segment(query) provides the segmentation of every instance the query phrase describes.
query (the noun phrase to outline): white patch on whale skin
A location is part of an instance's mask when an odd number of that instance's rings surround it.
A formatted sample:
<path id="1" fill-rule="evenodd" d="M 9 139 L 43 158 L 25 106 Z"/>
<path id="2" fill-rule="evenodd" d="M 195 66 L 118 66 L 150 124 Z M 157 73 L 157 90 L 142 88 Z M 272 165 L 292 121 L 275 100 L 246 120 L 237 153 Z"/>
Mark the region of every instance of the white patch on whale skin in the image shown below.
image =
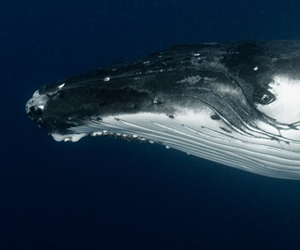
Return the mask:
<path id="1" fill-rule="evenodd" d="M 26 104 L 25 109 L 27 113 L 29 112 L 31 107 L 34 107 L 39 108 L 43 110 L 45 106 L 45 105 L 49 99 L 50 98 L 45 95 L 41 95 L 40 96 L 39 91 L 35 91 L 32 97 Z"/>
<path id="2" fill-rule="evenodd" d="M 66 135 L 62 135 L 54 133 L 51 134 L 51 135 L 55 141 L 63 141 L 67 142 L 68 141 L 75 142 L 79 141 L 79 140 L 87 135 L 86 133 L 72 134 Z"/>
<path id="3" fill-rule="evenodd" d="M 65 85 L 65 83 L 64 83 L 60 85 L 59 84 L 58 89 L 62 89 Z"/>
<path id="4" fill-rule="evenodd" d="M 286 142 L 259 133 L 259 131 L 252 131 L 253 134 L 240 133 L 228 126 L 221 120 L 214 120 L 210 117 L 215 113 L 208 108 L 196 114 L 190 111 L 183 112 L 179 114 L 174 114 L 174 118 L 169 118 L 166 114 L 143 113 L 128 115 L 120 115 L 105 117 L 100 121 L 95 118 L 87 121 L 85 125 L 71 128 L 69 130 L 71 134 L 61 135 L 52 134 L 55 140 L 76 141 L 89 134 L 94 135 L 125 135 L 129 138 L 137 138 L 143 140 L 147 139 L 152 142 L 176 149 L 185 153 L 254 173 L 276 178 L 295 179 L 300 179 L 300 146 L 299 142 Z"/>
<path id="5" fill-rule="evenodd" d="M 199 82 L 202 78 L 201 76 L 197 75 L 195 76 L 191 76 L 187 77 L 182 80 L 181 80 L 176 83 L 186 83 L 192 85 L 194 85 Z"/>
<path id="6" fill-rule="evenodd" d="M 259 104 L 257 105 L 257 109 L 263 113 L 271 118 L 276 119 L 276 121 L 281 123 L 290 124 L 295 123 L 300 121 L 300 81 L 288 77 L 283 75 L 278 75 L 274 77 L 273 82 L 269 84 L 269 91 L 276 97 L 275 101 L 267 105 L 263 105 Z"/>

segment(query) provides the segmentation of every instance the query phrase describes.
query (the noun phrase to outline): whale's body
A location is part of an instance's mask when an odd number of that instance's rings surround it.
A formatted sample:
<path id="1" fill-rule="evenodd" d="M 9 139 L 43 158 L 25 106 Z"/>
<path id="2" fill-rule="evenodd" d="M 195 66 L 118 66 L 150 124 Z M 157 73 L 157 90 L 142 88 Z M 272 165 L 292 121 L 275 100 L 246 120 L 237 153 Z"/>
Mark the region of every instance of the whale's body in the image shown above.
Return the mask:
<path id="1" fill-rule="evenodd" d="M 179 45 L 132 62 L 111 65 L 82 75 L 70 77 L 56 83 L 44 86 L 36 92 L 26 105 L 26 111 L 29 116 L 58 141 L 77 141 L 87 135 L 113 135 L 135 140 L 148 140 L 197 156 L 250 172 L 276 178 L 300 179 L 300 41 L 278 41 L 264 42 L 246 41 L 244 42 L 216 43 L 192 45 Z"/>

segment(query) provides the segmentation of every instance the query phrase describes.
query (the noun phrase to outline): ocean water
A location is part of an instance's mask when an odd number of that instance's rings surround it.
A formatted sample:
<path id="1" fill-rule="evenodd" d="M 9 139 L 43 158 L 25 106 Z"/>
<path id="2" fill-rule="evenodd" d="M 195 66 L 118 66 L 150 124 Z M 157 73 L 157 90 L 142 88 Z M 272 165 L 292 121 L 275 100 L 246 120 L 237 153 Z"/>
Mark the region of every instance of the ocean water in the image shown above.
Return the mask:
<path id="1" fill-rule="evenodd" d="M 0 2 L 1 13 L 0 18 L 1 127 L 0 202 L 0 249 L 193 249 L 300 249 L 300 182 L 267 178 L 237 170 L 156 145 L 100 137 L 96 138 L 87 137 L 76 143 L 57 143 L 28 119 L 25 113 L 25 103 L 37 89 L 60 78 L 83 73 L 108 64 L 136 59 L 176 44 L 244 40 L 300 39 L 299 14 L 300 3 L 296 1 L 273 0 L 259 1 L 237 1 L 147 0 L 56 1 L 13 0 Z"/>

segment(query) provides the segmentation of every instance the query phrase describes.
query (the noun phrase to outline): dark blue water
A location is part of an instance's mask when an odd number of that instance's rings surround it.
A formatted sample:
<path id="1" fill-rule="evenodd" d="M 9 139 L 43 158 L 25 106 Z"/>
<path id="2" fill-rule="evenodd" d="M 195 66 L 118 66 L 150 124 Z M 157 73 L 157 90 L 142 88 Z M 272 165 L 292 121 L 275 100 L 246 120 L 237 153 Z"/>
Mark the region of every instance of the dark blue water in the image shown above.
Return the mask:
<path id="1" fill-rule="evenodd" d="M 0 93 L 1 121 L 0 212 L 0 249 L 298 249 L 300 242 L 300 182 L 272 179 L 251 174 L 213 163 L 172 150 L 167 150 L 161 146 L 116 140 L 111 138 L 85 138 L 77 143 L 57 143 L 28 119 L 24 109 L 25 104 L 35 90 L 46 84 L 69 75 L 80 74 L 109 63 L 131 60 L 168 47 L 175 44 L 187 43 L 214 42 L 251 39 L 265 40 L 280 39 L 299 39 L 300 3 L 294 1 L 239 1 L 145 0 L 57 1 L 11 0 L 0 2 L 0 63 L 1 89 Z"/>

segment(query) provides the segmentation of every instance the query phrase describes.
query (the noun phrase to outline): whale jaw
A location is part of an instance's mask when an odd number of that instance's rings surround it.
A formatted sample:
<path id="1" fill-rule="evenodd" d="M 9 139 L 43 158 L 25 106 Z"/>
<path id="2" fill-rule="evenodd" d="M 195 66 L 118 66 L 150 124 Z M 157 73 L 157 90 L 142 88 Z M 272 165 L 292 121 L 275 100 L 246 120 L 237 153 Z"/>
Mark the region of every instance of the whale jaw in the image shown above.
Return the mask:
<path id="1" fill-rule="evenodd" d="M 168 115 L 147 113 L 132 115 L 123 115 L 107 117 L 103 119 L 92 117 L 83 125 L 69 129 L 67 134 L 51 134 L 54 139 L 58 141 L 68 141 L 75 142 L 86 136 L 111 136 L 121 138 L 130 141 L 137 141 L 146 142 L 162 145 L 168 149 L 171 148 L 199 157 L 215 162 L 260 175 L 277 178 L 288 179 L 299 179 L 300 173 L 299 165 L 300 161 L 297 152 L 290 150 L 290 146 L 283 142 L 278 146 L 280 142 L 262 136 L 259 138 L 249 135 L 246 140 L 242 135 L 222 122 L 222 120 L 213 120 L 209 118 L 213 112 L 208 109 L 203 113 L 195 115 L 194 113 L 178 115 L 169 117 Z M 196 118 L 201 116 L 201 121 Z"/>

